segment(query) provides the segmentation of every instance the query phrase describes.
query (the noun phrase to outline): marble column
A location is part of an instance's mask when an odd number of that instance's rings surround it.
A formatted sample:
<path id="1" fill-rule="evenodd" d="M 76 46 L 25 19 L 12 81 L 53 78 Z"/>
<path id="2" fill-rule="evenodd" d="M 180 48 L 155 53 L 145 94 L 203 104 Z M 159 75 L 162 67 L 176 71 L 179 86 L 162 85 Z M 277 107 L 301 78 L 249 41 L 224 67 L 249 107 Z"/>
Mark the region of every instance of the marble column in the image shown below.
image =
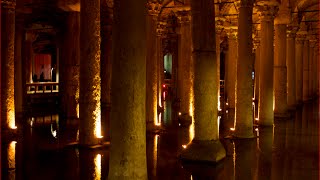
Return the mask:
<path id="1" fill-rule="evenodd" d="M 112 32 L 113 10 L 113 1 L 107 0 L 100 0 L 100 6 L 101 28 L 101 52 L 100 65 L 101 67 L 100 71 L 101 81 L 101 126 L 104 131 L 102 131 L 102 135 L 104 136 L 104 140 L 109 140 L 110 125 L 110 121 L 111 89 L 111 81 L 112 67 L 111 63 L 112 39 Z"/>
<path id="2" fill-rule="evenodd" d="M 260 67 L 260 78 L 259 101 L 259 124 L 265 126 L 273 126 L 274 116 L 273 108 L 274 104 L 273 79 L 274 51 L 273 41 L 274 35 L 274 17 L 278 9 L 278 2 L 274 1 L 259 1 L 258 4 L 259 14 L 261 22 L 261 34 Z"/>
<path id="3" fill-rule="evenodd" d="M 181 31 L 179 33 L 180 37 L 178 47 L 178 96 L 180 99 L 180 110 L 181 114 L 190 116 L 189 109 L 191 83 L 190 80 L 190 69 L 189 69 L 191 61 L 191 51 L 192 53 L 191 46 L 192 42 L 191 35 L 191 29 L 190 22 L 191 18 L 190 15 L 190 11 L 179 11 L 178 14 L 178 18 L 180 26 L 179 30 Z"/>
<path id="4" fill-rule="evenodd" d="M 303 89 L 303 95 L 302 97 L 303 101 L 307 101 L 309 98 L 309 41 L 307 37 L 304 42 L 303 51 L 303 65 L 302 63 L 303 69 L 303 86 L 302 91 Z"/>
<path id="5" fill-rule="evenodd" d="M 157 49 L 156 55 L 157 54 L 158 75 L 158 90 L 157 88 L 158 96 L 158 107 L 162 109 L 164 108 L 162 102 L 162 86 L 164 79 L 164 75 L 163 71 L 164 71 L 163 55 L 162 46 L 162 42 L 164 31 L 166 24 L 166 23 L 162 21 L 158 21 L 157 26 L 157 37 L 156 41 Z M 158 116 L 158 124 L 161 120 Z"/>
<path id="6" fill-rule="evenodd" d="M 296 80 L 295 82 L 296 77 L 296 73 L 295 58 L 296 60 L 295 53 L 295 39 L 296 33 L 292 27 L 289 29 L 287 29 L 287 46 L 286 51 L 287 57 L 286 55 L 287 74 L 287 104 L 289 109 L 294 109 L 296 104 Z"/>
<path id="7" fill-rule="evenodd" d="M 151 130 L 155 128 L 155 125 L 159 125 L 157 122 L 158 91 L 157 93 L 158 87 L 158 76 L 157 53 L 157 34 L 156 30 L 157 26 L 157 19 L 162 5 L 158 2 L 153 2 L 149 1 L 147 4 L 148 15 L 146 21 L 147 25 L 147 33 L 146 37 L 147 37 L 146 41 L 148 49 L 147 51 L 146 66 L 146 74 L 147 72 L 146 79 L 146 116 L 147 130 Z"/>
<path id="8" fill-rule="evenodd" d="M 79 118 L 79 80 L 80 72 L 79 68 L 80 64 L 80 12 L 69 12 L 66 18 L 67 23 L 66 24 L 66 29 L 63 36 L 64 36 L 61 51 L 61 56 L 62 60 L 60 64 L 61 74 L 61 79 L 60 84 L 61 86 L 60 91 L 62 95 L 62 104 L 61 102 L 63 116 L 70 119 L 75 118 Z"/>
<path id="9" fill-rule="evenodd" d="M 255 52 L 255 60 L 254 67 L 255 71 L 254 78 L 254 93 L 255 107 L 256 105 L 255 109 L 257 109 L 259 97 L 259 86 L 260 65 L 260 34 L 258 31 L 257 35 L 254 40 Z M 258 117 L 257 113 L 255 111 L 255 117 Z"/>
<path id="10" fill-rule="evenodd" d="M 238 55 L 237 68 L 236 81 L 235 120 L 235 129 L 234 136 L 241 138 L 250 138 L 254 137 L 253 130 L 253 113 L 252 102 L 253 94 L 252 81 L 253 59 L 252 48 L 253 50 L 252 37 L 252 21 L 253 1 L 251 0 L 247 1 L 241 0 L 238 8 L 239 12 L 238 23 L 239 23 L 238 30 Z"/>
<path id="11" fill-rule="evenodd" d="M 221 34 L 223 30 L 223 22 L 226 20 L 222 17 L 215 17 L 215 29 L 216 31 L 215 35 L 216 41 L 216 48 L 217 66 L 217 79 L 218 97 L 218 103 L 217 101 L 218 106 L 218 110 L 220 111 L 224 105 L 221 103 L 223 103 L 222 99 L 224 98 L 220 97 L 221 92 L 220 94 L 220 63 L 221 61 L 220 56 L 221 50 L 220 46 L 221 42 Z"/>
<path id="12" fill-rule="evenodd" d="M 215 17 L 214 6 L 214 1 L 208 0 L 191 0 L 192 28 L 192 34 L 193 48 L 192 55 L 194 66 L 194 138 L 181 153 L 180 157 L 184 160 L 215 162 L 222 160 L 226 155 L 226 151 L 219 140 L 217 98 L 217 66 L 215 32 L 215 25 L 214 21 Z"/>
<path id="13" fill-rule="evenodd" d="M 235 86 L 237 70 L 238 49 L 237 36 L 237 27 L 233 26 L 226 29 L 228 37 L 228 43 L 227 62 L 227 72 L 226 70 L 227 78 L 225 84 L 227 101 L 225 102 L 228 102 L 228 108 L 231 109 L 235 109 Z"/>
<path id="14" fill-rule="evenodd" d="M 111 119 L 110 123 L 111 141 L 108 180 L 118 179 L 145 180 L 148 178 L 147 171 L 146 148 L 146 119 L 145 115 L 146 111 L 145 107 L 146 99 L 146 55 L 147 51 L 146 42 L 146 19 L 147 13 L 145 9 L 145 0 L 139 0 L 131 1 L 123 0 L 114 1 L 114 5 L 113 38 L 117 40 L 113 42 L 112 58 L 111 107 Z"/>
<path id="15" fill-rule="evenodd" d="M 274 21 L 276 22 L 275 29 L 275 37 L 274 58 L 274 116 L 277 117 L 284 117 L 288 116 L 287 109 L 287 76 L 286 55 L 286 42 L 286 35 L 287 25 L 282 23 L 278 24 L 278 21 Z M 279 18 L 278 16 L 276 19 Z"/>
<path id="16" fill-rule="evenodd" d="M 2 129 L 16 129 L 15 116 L 15 109 L 14 86 L 14 56 L 15 34 L 15 10 L 16 0 L 2 0 L 1 3 L 1 57 L 2 61 L 1 78 L 1 90 L 2 88 L 1 97 L 2 105 L 1 110 L 2 122 Z"/>
<path id="17" fill-rule="evenodd" d="M 80 123 L 79 128 L 79 141 L 81 145 L 94 145 L 98 143 L 98 138 L 101 138 L 101 107 L 100 102 L 101 98 L 100 65 L 100 45 L 101 41 L 100 32 L 100 0 L 81 0 L 80 19 L 80 81 L 79 112 Z"/>
<path id="18" fill-rule="evenodd" d="M 304 42 L 306 35 L 304 32 L 299 31 L 297 34 L 296 38 L 295 53 L 295 58 L 296 64 L 295 62 L 296 70 L 296 100 L 297 104 L 301 104 L 302 103 L 302 99 L 303 75 L 303 50 Z"/>

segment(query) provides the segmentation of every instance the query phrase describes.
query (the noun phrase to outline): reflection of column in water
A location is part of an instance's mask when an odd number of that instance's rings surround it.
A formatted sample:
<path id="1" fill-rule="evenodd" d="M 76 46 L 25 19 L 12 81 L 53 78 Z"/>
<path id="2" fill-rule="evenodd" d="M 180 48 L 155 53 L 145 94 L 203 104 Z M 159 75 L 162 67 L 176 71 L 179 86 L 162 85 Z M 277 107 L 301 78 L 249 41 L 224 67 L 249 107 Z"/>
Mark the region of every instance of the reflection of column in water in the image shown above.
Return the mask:
<path id="1" fill-rule="evenodd" d="M 91 150 L 80 150 L 79 154 L 80 166 L 80 179 L 93 180 L 100 180 L 101 178 L 101 164 L 102 156 L 101 154 L 97 154 L 95 151 Z"/>
<path id="2" fill-rule="evenodd" d="M 171 106 L 171 101 L 165 101 L 163 102 L 164 104 L 164 116 L 163 118 L 164 122 L 163 120 L 164 125 L 170 125 L 172 123 L 171 114 L 172 114 L 171 111 L 172 113 Z"/>
<path id="3" fill-rule="evenodd" d="M 293 142 L 294 138 L 293 134 L 294 126 L 294 119 L 291 119 L 286 121 L 286 128 L 285 145 L 285 149 L 291 151 L 293 148 L 293 146 L 291 146 L 295 143 Z M 285 158 L 284 159 L 283 179 L 289 179 L 290 175 L 291 177 L 290 170 L 292 166 L 292 158 L 288 155 L 290 154 L 286 153 L 284 154 Z"/>
<path id="4" fill-rule="evenodd" d="M 299 109 L 296 111 L 295 120 L 294 128 L 294 132 L 295 136 L 294 134 L 295 140 L 294 149 L 296 149 L 300 146 L 301 142 L 301 138 L 302 122 L 302 111 L 303 110 Z"/>
<path id="5" fill-rule="evenodd" d="M 16 143 L 18 142 L 14 141 L 11 141 L 8 147 L 8 168 L 9 172 L 8 173 L 8 179 L 13 180 L 15 179 L 16 173 Z"/>
<path id="6" fill-rule="evenodd" d="M 280 177 L 282 178 L 284 175 L 284 169 L 285 158 L 287 153 L 285 153 L 285 149 L 286 133 L 286 125 L 285 121 L 278 121 L 274 126 L 274 136 L 273 145 L 272 160 L 271 179 L 276 179 Z"/>
<path id="7" fill-rule="evenodd" d="M 234 143 L 235 147 L 234 160 L 234 167 L 235 165 L 234 172 L 234 176 L 238 178 L 236 179 L 252 179 L 253 172 L 253 168 L 252 167 L 254 163 L 255 149 L 255 140 L 253 139 L 242 139 L 240 140 L 236 140 Z"/>
<path id="8" fill-rule="evenodd" d="M 154 137 L 154 141 L 153 154 L 153 168 L 152 173 L 155 178 L 157 174 L 157 167 L 158 151 L 159 135 L 155 135 Z"/>
<path id="9" fill-rule="evenodd" d="M 272 153 L 273 135 L 273 127 L 264 127 L 259 129 L 259 145 L 258 147 L 260 151 L 259 153 L 258 168 L 258 177 L 261 178 L 263 177 L 265 179 L 271 179 L 271 172 L 272 160 L 271 162 L 272 157 Z"/>

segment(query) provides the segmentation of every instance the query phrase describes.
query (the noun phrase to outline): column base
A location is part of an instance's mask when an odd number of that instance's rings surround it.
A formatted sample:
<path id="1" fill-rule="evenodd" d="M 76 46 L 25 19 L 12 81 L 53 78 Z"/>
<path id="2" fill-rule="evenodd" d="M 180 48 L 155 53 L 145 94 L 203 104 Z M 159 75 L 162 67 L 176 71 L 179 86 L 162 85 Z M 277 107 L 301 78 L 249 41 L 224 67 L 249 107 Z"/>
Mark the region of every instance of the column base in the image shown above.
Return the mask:
<path id="1" fill-rule="evenodd" d="M 219 140 L 192 140 L 192 142 L 181 152 L 180 159 L 183 161 L 194 161 L 212 163 L 216 163 L 225 158 L 226 156 L 226 151 L 222 144 Z"/>
<path id="2" fill-rule="evenodd" d="M 273 120 L 268 119 L 264 120 L 261 118 L 259 118 L 259 120 L 258 125 L 261 126 L 265 126 L 265 127 L 269 126 L 273 126 L 274 122 L 273 124 Z"/>
<path id="3" fill-rule="evenodd" d="M 237 129 L 232 136 L 233 136 L 233 139 L 246 139 L 255 138 L 255 134 L 254 136 L 253 130 L 251 130 L 252 132 L 237 132 Z"/>
<path id="4" fill-rule="evenodd" d="M 156 133 L 163 131 L 165 129 L 160 125 L 158 126 L 153 123 L 155 122 L 147 122 L 146 128 L 147 132 Z"/>
<path id="5" fill-rule="evenodd" d="M 282 118 L 283 119 L 292 117 L 290 116 L 292 115 L 288 112 L 283 112 L 285 113 L 274 113 L 274 117 L 277 118 Z"/>

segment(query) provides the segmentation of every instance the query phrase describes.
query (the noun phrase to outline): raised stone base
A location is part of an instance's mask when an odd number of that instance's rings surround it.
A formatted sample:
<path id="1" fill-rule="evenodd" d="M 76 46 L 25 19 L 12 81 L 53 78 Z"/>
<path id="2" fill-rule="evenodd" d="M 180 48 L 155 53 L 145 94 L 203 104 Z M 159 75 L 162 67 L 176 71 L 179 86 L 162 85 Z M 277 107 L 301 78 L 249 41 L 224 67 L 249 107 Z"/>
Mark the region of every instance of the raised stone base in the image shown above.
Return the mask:
<path id="1" fill-rule="evenodd" d="M 226 151 L 222 144 L 219 140 L 213 141 L 205 141 L 193 140 L 182 152 L 179 158 L 183 161 L 194 161 L 212 163 L 216 163 L 225 158 L 226 156 Z"/>

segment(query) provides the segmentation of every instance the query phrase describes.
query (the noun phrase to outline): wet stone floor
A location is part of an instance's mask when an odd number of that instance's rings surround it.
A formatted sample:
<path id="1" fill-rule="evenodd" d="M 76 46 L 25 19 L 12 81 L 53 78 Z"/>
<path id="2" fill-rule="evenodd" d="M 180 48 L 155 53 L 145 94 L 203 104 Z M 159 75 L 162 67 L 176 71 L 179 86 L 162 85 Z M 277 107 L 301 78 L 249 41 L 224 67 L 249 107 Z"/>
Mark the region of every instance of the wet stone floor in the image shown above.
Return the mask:
<path id="1" fill-rule="evenodd" d="M 150 180 L 191 180 L 202 179 L 231 180 L 235 179 L 248 180 L 319 180 L 319 118 L 318 101 L 308 102 L 292 113 L 293 117 L 286 119 L 276 119 L 274 127 L 267 128 L 255 127 L 256 138 L 250 139 L 231 139 L 227 137 L 233 132 L 229 130 L 230 120 L 234 115 L 231 110 L 220 119 L 220 134 L 221 140 L 227 151 L 227 157 L 217 165 L 186 163 L 180 162 L 178 156 L 180 152 L 189 142 L 193 132 L 189 126 L 179 125 L 176 114 L 171 107 L 171 101 L 165 103 L 165 111 L 161 114 L 163 131 L 156 133 L 147 133 L 147 153 L 148 175 Z M 6 138 L 2 140 L 1 168 L 2 174 L 2 179 L 58 180 L 82 179 L 86 180 L 95 179 L 107 179 L 109 152 L 108 145 L 94 149 L 80 148 L 73 144 L 78 139 L 78 120 L 64 120 L 54 113 L 32 113 L 18 121 L 18 137 L 12 138 Z"/>

